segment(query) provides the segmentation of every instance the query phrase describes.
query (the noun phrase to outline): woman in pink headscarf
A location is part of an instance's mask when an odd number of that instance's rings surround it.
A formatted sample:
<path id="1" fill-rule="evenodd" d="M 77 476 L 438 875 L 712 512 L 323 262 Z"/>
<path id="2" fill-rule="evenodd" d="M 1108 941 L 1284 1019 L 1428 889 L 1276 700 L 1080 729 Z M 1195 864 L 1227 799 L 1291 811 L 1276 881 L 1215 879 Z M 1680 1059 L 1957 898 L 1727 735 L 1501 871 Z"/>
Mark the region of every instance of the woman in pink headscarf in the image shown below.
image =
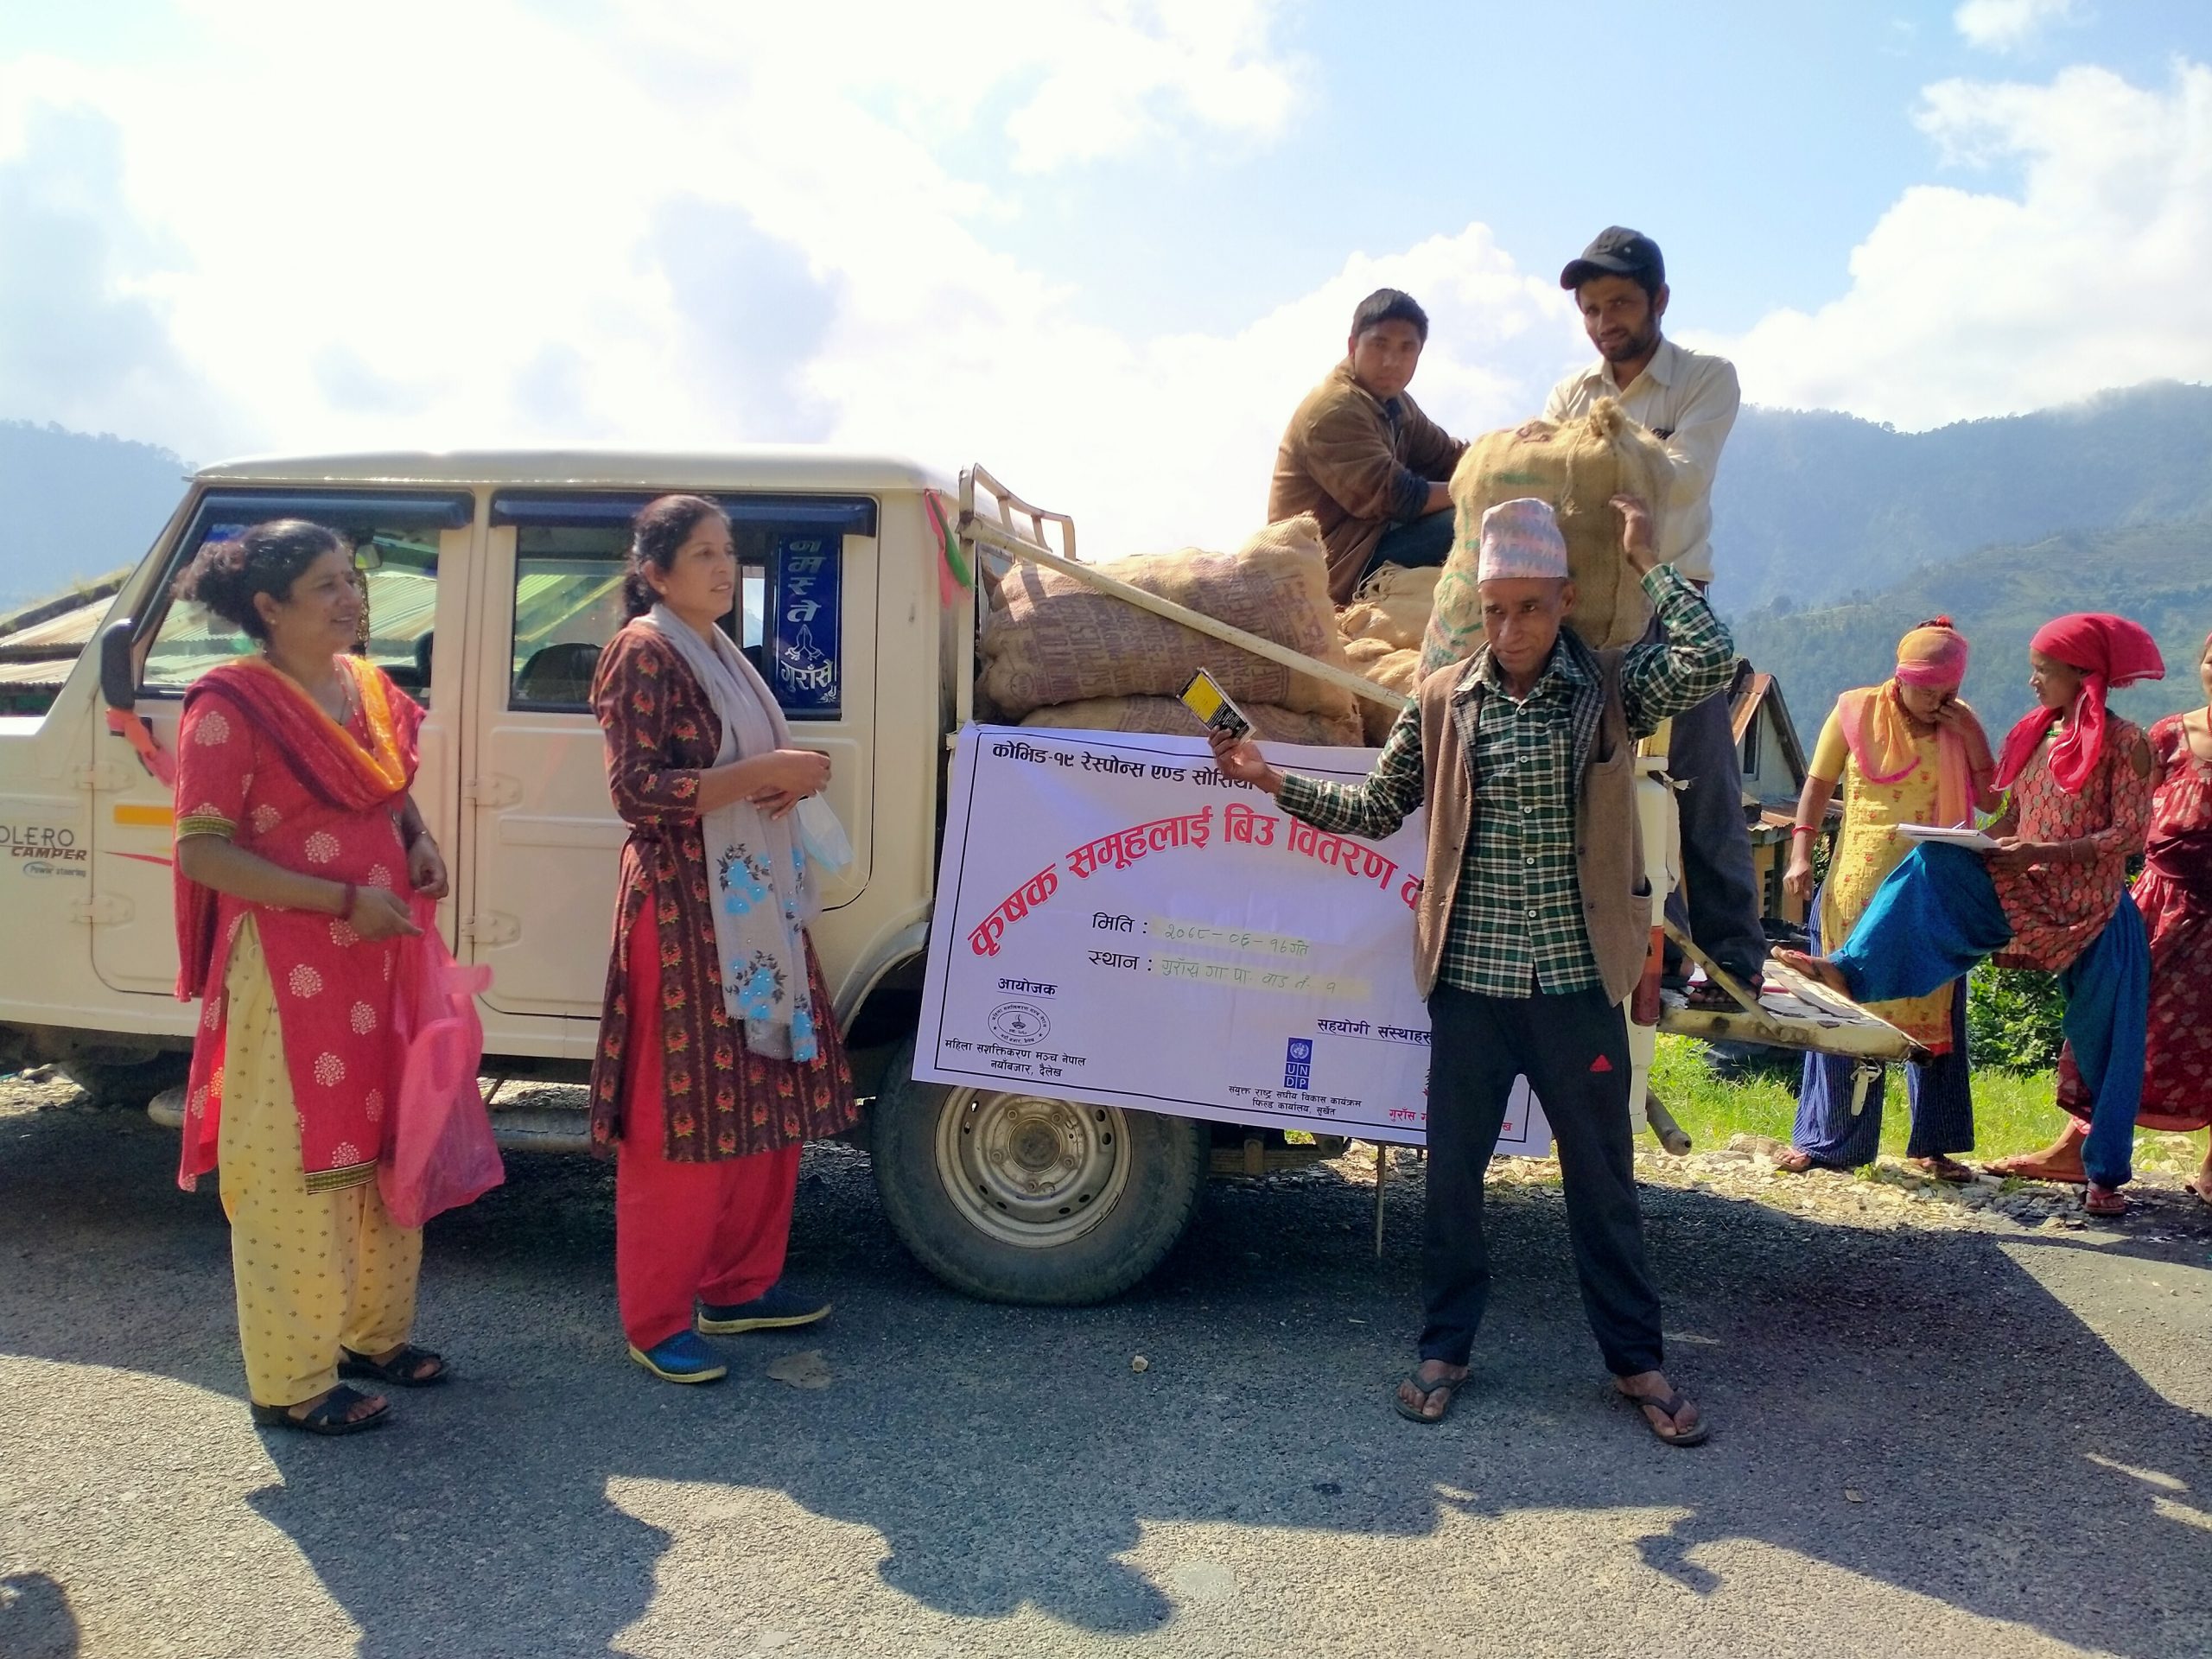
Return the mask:
<path id="1" fill-rule="evenodd" d="M 2116 615 L 2071 614 L 2045 625 L 2031 640 L 2031 684 L 2039 705 L 2007 735 L 1993 782 L 2012 797 L 1992 830 L 1998 846 L 1983 855 L 1942 843 L 1917 846 L 1885 881 L 1849 938 L 1825 962 L 1791 951 L 1779 959 L 1863 1002 L 1923 995 L 1984 960 L 2056 973 L 2066 999 L 2065 1031 L 2093 1107 L 2079 1166 L 2091 1214 L 2120 1215 L 2127 1206 L 2118 1189 L 2130 1179 L 2133 1135 L 2142 1086 L 2150 960 L 2142 921 L 2126 889 L 2126 861 L 2144 847 L 2152 776 L 2152 753 L 2138 728 L 2107 712 L 2107 690 L 2164 673 L 2155 643 L 2141 626 Z M 2065 1177 L 2030 1158 L 1992 1166 L 2000 1173 Z"/>
<path id="2" fill-rule="evenodd" d="M 2162 1132 L 2187 1133 L 2212 1128 L 2212 636 L 2200 650 L 2198 670 L 2208 707 L 2165 717 L 2152 726 L 2147 737 L 2158 774 L 2144 870 L 2132 891 L 2148 933 L 2151 978 L 2144 1085 L 2137 1127 Z M 2069 1046 L 2059 1063 L 2058 1103 L 2069 1117 L 2057 1142 L 2032 1158 L 2005 1160 L 2008 1171 L 2037 1179 L 2083 1180 L 2082 1149 L 2095 1103 Z M 2200 1199 L 2212 1205 L 2212 1141 L 2189 1185 Z"/>
<path id="3" fill-rule="evenodd" d="M 1815 943 L 1830 950 L 1847 938 L 1877 891 L 1913 845 L 1897 832 L 1898 824 L 1969 824 L 1976 810 L 1994 809 L 1993 758 L 1980 721 L 1957 695 L 1969 660 L 1967 642 L 1943 616 L 1909 631 L 1899 643 L 1893 676 L 1879 685 L 1844 692 L 1821 730 L 1797 810 L 1786 885 L 1801 900 L 1815 898 L 1812 852 L 1840 785 L 1844 800 L 1837 845 L 1810 918 Z M 1972 1095 L 1964 1020 L 1964 986 L 1953 982 L 1923 997 L 1878 1004 L 1871 1011 L 1913 1038 L 1931 1058 L 1908 1069 L 1908 1090 L 1912 1128 L 1906 1156 L 1927 1174 L 1956 1184 L 1972 1180 L 1974 1173 L 1953 1155 L 1974 1146 Z M 1792 1150 L 1777 1161 L 1785 1171 L 1855 1167 L 1872 1162 L 1878 1151 L 1885 1099 L 1878 1078 L 1857 1099 L 1853 1063 L 1843 1057 L 1808 1053 L 1805 1058 Z"/>

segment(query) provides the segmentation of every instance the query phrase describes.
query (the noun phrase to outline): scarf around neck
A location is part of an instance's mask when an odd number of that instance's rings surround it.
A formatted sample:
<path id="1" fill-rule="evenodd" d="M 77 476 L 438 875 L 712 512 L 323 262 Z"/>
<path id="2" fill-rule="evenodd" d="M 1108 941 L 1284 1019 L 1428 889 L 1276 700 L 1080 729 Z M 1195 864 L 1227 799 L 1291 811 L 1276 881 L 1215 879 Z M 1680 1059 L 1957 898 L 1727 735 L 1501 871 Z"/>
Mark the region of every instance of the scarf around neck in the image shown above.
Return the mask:
<path id="1" fill-rule="evenodd" d="M 2146 630 L 2127 619 L 2107 613 L 2073 613 L 2046 623 L 2031 639 L 2030 649 L 2077 670 L 2085 677 L 2071 709 L 2065 712 L 2067 728 L 2053 745 L 2048 763 L 2054 782 L 2067 794 L 2078 794 L 2101 758 L 2107 720 L 2107 692 L 2146 679 L 2164 678 L 2164 664 L 2154 640 Z M 1998 761 L 1994 784 L 1999 790 L 2010 788 L 2032 760 L 2050 728 L 2061 720 L 2062 711 L 2037 707 L 2023 718 L 2010 732 Z"/>
<path id="2" fill-rule="evenodd" d="M 818 1047 L 807 970 L 804 926 L 819 913 L 818 896 L 797 837 L 793 816 L 772 819 L 751 803 L 741 799 L 700 814 L 702 836 L 716 889 L 712 908 L 719 982 L 729 1018 L 741 1024 L 747 1048 L 771 1058 L 805 1062 L 815 1059 Z M 661 636 L 699 682 L 722 728 L 716 766 L 789 747 L 788 724 L 764 680 L 719 627 L 707 639 L 658 603 L 640 621 Z"/>

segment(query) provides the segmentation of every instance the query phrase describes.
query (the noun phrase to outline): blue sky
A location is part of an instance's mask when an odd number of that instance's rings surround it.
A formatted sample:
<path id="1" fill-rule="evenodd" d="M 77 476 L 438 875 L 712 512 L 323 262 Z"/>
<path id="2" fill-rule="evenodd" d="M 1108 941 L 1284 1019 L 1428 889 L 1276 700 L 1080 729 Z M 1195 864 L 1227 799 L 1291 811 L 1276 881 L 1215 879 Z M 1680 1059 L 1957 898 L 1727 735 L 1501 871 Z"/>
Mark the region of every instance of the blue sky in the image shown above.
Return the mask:
<path id="1" fill-rule="evenodd" d="M 861 0 L 810 9 L 696 0 L 404 0 L 301 7 L 283 0 L 87 0 L 0 11 L 0 416 L 46 420 L 165 443 L 196 461 L 243 449 L 597 439 L 676 443 L 816 440 L 912 451 L 949 468 L 978 457 L 1027 491 L 1076 511 L 1109 550 L 1236 538 L 1256 518 L 1274 440 L 1291 404 L 1335 356 L 1351 301 L 1384 281 L 1414 289 L 1437 320 L 1414 393 L 1458 431 L 1515 423 L 1587 351 L 1554 284 L 1558 267 L 1605 223 L 1637 224 L 1669 250 L 1677 337 L 1736 357 L 1749 398 L 1923 426 L 2060 403 L 2155 376 L 2212 378 L 2212 338 L 2183 324 L 2212 252 L 2212 5 L 2088 0 L 1965 0 L 1917 5 L 1681 3 L 1632 9 L 1283 0 Z"/>

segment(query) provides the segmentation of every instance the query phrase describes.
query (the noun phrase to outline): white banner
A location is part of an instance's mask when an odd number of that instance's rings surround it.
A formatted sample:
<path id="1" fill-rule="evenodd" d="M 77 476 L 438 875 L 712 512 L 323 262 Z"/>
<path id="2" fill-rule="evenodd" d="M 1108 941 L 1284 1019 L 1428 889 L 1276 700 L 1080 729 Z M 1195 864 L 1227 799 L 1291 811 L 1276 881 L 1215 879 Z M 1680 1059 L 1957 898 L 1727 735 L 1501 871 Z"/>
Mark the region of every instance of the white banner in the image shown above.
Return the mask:
<path id="1" fill-rule="evenodd" d="M 1413 920 L 1425 852 L 1421 815 L 1380 843 L 1320 833 L 1291 819 L 1262 792 L 1222 779 L 1203 739 L 969 726 L 957 746 L 914 1072 L 918 1080 L 1417 1145 L 1425 1138 L 1429 1020 L 1412 980 Z M 1372 751 L 1267 746 L 1272 760 L 1311 776 L 1354 783 L 1368 773 Z M 1517 1085 L 1498 1150 L 1541 1155 L 1550 1134 L 1524 1084 Z"/>

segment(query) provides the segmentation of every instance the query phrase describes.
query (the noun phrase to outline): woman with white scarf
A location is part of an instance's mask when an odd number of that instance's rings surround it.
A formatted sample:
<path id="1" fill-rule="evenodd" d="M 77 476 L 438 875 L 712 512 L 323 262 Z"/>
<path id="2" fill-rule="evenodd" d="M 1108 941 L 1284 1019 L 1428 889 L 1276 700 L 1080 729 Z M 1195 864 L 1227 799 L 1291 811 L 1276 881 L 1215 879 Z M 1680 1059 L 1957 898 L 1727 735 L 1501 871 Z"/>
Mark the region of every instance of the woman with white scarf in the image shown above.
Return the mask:
<path id="1" fill-rule="evenodd" d="M 669 1382 L 713 1382 L 728 1371 L 700 1333 L 721 1335 L 809 1325 L 830 1310 L 780 1282 L 802 1144 L 848 1129 L 858 1118 L 846 1057 L 806 927 L 820 907 L 795 810 L 830 781 L 827 757 L 795 747 L 770 689 L 720 626 L 737 603 L 739 568 L 728 519 L 711 500 L 673 495 L 650 503 L 636 518 L 626 594 L 632 619 L 601 653 L 592 701 L 606 735 L 610 793 L 631 834 L 624 848 L 602 1027 L 591 1077 L 594 1147 L 617 1155 L 617 1275 L 620 1313 L 633 1360 Z"/>

